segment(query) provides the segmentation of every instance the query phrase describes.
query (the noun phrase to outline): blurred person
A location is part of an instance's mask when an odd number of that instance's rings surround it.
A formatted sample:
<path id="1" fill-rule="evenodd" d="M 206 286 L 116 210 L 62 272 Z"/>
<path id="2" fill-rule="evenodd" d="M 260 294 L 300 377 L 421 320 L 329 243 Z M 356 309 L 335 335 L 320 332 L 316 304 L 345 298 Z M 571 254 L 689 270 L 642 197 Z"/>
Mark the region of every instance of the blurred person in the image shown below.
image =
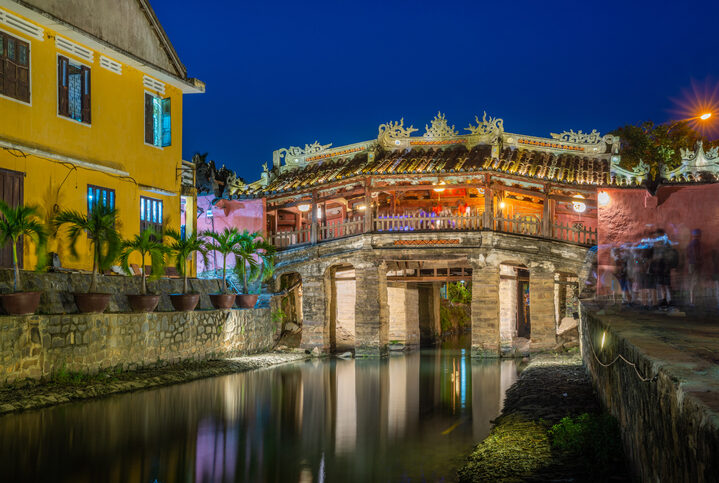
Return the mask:
<path id="1" fill-rule="evenodd" d="M 713 264 L 712 277 L 715 299 L 719 308 L 719 252 L 715 248 L 712 252 L 712 260 Z"/>
<path id="2" fill-rule="evenodd" d="M 699 278 L 700 264 L 702 259 L 701 238 L 701 229 L 694 229 L 691 233 L 691 240 L 688 245 L 686 251 L 688 276 L 689 302 L 691 306 L 695 306 L 695 291 L 699 282 Z"/>
<path id="3" fill-rule="evenodd" d="M 627 254 L 624 248 L 620 245 L 612 248 L 611 255 L 614 262 L 614 275 L 618 281 L 620 286 L 622 297 L 622 303 L 627 304 L 631 302 L 632 298 L 630 290 L 628 274 L 628 261 Z"/>
<path id="4" fill-rule="evenodd" d="M 658 229 L 654 234 L 652 241 L 652 252 L 651 269 L 656 285 L 658 305 L 663 309 L 671 305 L 671 270 L 674 264 L 674 256 L 671 242 L 663 229 Z"/>
<path id="5" fill-rule="evenodd" d="M 645 237 L 640 240 L 636 247 L 638 276 L 638 284 L 644 308 L 651 308 L 655 306 L 656 284 L 652 267 L 652 254 L 653 246 L 652 239 L 649 234 L 645 234 Z"/>

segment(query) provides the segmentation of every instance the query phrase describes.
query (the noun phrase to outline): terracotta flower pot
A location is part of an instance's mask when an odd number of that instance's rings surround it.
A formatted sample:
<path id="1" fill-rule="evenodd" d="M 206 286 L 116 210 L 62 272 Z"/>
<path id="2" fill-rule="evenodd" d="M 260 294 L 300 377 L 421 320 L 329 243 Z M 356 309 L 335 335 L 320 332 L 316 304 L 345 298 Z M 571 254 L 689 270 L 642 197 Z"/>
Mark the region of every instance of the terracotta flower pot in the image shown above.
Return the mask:
<path id="1" fill-rule="evenodd" d="M 145 295 L 141 294 L 127 294 L 128 300 L 133 312 L 153 312 L 157 306 L 160 299 L 160 295 L 148 294 Z"/>
<path id="2" fill-rule="evenodd" d="M 170 294 L 170 299 L 173 306 L 176 311 L 194 311 L 199 302 L 200 294 L 191 293 L 189 294 Z"/>
<path id="3" fill-rule="evenodd" d="M 209 296 L 212 304 L 215 309 L 227 309 L 231 308 L 234 304 L 235 300 L 235 294 L 210 294 Z"/>
<path id="4" fill-rule="evenodd" d="M 236 302 L 239 308 L 254 308 L 257 302 L 259 295 L 257 294 L 238 294 L 236 297 Z"/>
<path id="5" fill-rule="evenodd" d="M 109 304 L 111 294 L 103 293 L 75 293 L 74 298 L 77 306 L 80 313 L 103 313 Z"/>
<path id="6" fill-rule="evenodd" d="M 3 308 L 8 315 L 26 315 L 35 313 L 39 305 L 41 294 L 41 292 L 18 292 L 2 295 L 0 297 Z"/>

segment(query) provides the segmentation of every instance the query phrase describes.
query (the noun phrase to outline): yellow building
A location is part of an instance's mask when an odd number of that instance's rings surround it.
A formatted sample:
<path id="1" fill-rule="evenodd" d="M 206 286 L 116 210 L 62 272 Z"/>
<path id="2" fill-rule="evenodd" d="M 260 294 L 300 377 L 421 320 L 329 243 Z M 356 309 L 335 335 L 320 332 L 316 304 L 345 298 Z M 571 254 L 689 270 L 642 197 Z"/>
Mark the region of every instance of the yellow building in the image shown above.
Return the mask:
<path id="1" fill-rule="evenodd" d="M 182 94 L 204 92 L 204 83 L 187 77 L 185 69 L 147 0 L 25 0 L 21 2 L 0 0 L 0 198 L 8 202 L 39 205 L 48 218 L 56 209 L 72 209 L 84 212 L 98 198 L 119 209 L 121 235 L 127 239 L 146 227 L 181 227 L 182 127 Z M 58 253 L 63 267 L 91 269 L 90 249 L 80 249 L 80 260 L 72 260 L 67 250 L 64 235 L 50 241 L 49 249 Z M 35 261 L 32 249 L 26 245 L 23 251 L 25 269 L 34 268 Z M 0 266 L 11 266 L 8 249 L 0 255 Z"/>

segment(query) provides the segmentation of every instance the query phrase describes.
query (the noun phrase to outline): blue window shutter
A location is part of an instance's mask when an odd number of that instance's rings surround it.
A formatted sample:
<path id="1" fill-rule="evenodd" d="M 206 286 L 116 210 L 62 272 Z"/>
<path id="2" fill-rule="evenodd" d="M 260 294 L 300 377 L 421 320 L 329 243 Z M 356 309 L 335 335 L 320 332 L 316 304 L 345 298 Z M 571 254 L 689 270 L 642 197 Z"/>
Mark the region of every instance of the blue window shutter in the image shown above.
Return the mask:
<path id="1" fill-rule="evenodd" d="M 163 147 L 171 145 L 171 98 L 162 99 L 162 145 Z"/>

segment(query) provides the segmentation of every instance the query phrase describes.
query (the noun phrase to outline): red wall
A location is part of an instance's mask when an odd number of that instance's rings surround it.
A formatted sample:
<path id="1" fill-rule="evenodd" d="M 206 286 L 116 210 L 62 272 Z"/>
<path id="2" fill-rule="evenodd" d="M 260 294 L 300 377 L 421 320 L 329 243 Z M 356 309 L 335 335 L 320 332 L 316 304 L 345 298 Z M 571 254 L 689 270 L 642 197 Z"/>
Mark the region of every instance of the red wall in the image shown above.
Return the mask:
<path id="1" fill-rule="evenodd" d="M 215 196 L 209 195 L 204 196 L 198 196 L 197 203 L 202 212 L 198 217 L 197 224 L 198 233 L 207 230 L 220 232 L 229 227 L 236 227 L 241 231 L 246 229 L 250 232 L 259 232 L 265 235 L 265 199 L 231 200 L 221 199 L 214 205 L 210 204 Z M 212 270 L 216 259 L 218 269 L 222 269 L 222 259 L 220 254 L 210 252 L 208 256 L 208 266 L 205 267 L 202 260 L 198 259 L 198 273 L 208 270 Z M 234 266 L 234 257 L 229 256 L 227 262 L 228 268 Z M 207 212 L 211 207 L 213 218 L 208 217 Z"/>
<path id="2" fill-rule="evenodd" d="M 719 250 L 719 184 L 680 187 L 661 187 L 654 198 L 644 189 L 607 189 L 610 199 L 607 205 L 599 207 L 599 231 L 598 235 L 599 249 L 598 260 L 600 272 L 600 293 L 606 293 L 611 279 L 605 272 L 611 272 L 611 247 L 622 242 L 638 240 L 647 229 L 664 229 L 671 241 L 680 243 L 676 247 L 680 254 L 680 267 L 672 272 L 673 289 L 683 289 L 687 270 L 684 261 L 687 245 L 690 239 L 691 230 L 698 228 L 702 231 L 701 243 L 705 261 L 702 265 L 701 278 L 705 289 L 709 289 L 713 266 L 711 255 L 711 250 Z"/>

